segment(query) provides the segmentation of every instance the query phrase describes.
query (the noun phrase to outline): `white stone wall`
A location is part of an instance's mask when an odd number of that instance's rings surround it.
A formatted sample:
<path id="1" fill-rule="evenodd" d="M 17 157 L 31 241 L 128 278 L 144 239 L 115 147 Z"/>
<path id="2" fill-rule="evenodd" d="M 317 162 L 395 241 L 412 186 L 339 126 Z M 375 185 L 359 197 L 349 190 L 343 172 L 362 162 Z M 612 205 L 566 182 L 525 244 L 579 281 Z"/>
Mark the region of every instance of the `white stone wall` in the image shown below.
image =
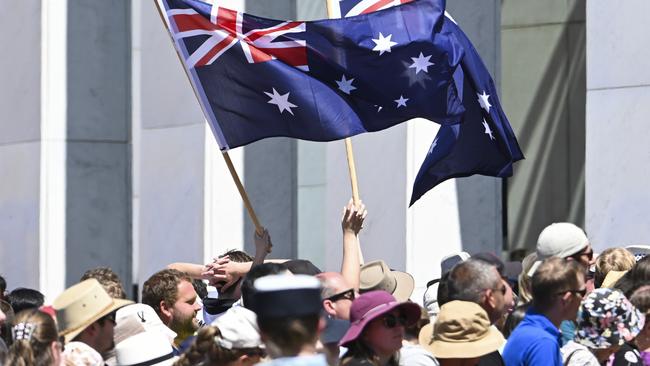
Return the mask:
<path id="1" fill-rule="evenodd" d="M 650 112 L 650 69 L 648 65 L 650 50 L 647 46 L 650 42 L 650 2 L 642 0 L 630 0 L 614 3 L 604 0 L 588 0 L 587 5 L 587 71 L 586 198 L 586 229 L 596 251 L 612 246 L 622 246 L 634 244 L 649 244 L 650 237 L 650 171 L 647 167 L 650 159 L 648 116 Z"/>

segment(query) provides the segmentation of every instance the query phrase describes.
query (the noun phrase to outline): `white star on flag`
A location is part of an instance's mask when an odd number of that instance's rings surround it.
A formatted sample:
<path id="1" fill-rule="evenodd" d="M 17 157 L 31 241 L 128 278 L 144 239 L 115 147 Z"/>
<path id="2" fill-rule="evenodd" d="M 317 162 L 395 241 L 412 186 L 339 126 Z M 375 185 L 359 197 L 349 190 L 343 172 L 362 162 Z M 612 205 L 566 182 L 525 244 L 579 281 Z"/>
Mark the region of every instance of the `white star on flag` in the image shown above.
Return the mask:
<path id="1" fill-rule="evenodd" d="M 438 137 L 436 137 L 432 143 L 428 152 L 428 154 L 431 154 L 436 146 L 437 146 Z"/>
<path id="2" fill-rule="evenodd" d="M 348 79 L 347 81 L 345 75 L 342 75 L 342 79 L 340 81 L 336 80 L 339 90 L 349 95 L 351 91 L 357 89 L 357 88 L 352 85 L 353 80 L 354 82 L 354 78 Z"/>
<path id="3" fill-rule="evenodd" d="M 490 135 L 489 136 L 491 140 L 495 140 L 494 135 L 493 137 L 493 132 L 488 124 L 484 118 L 482 123 L 485 128 L 485 129 L 484 133 L 488 135 Z"/>
<path id="4" fill-rule="evenodd" d="M 397 104 L 397 108 L 402 107 L 400 106 L 406 107 L 406 102 L 410 99 L 408 98 L 404 98 L 403 95 L 400 95 L 400 98 L 396 100 L 394 100 Z"/>
<path id="5" fill-rule="evenodd" d="M 431 55 L 425 57 L 421 51 L 418 57 L 411 57 L 412 61 L 413 59 L 413 64 L 410 65 L 409 68 L 414 68 L 416 69 L 415 73 L 417 74 L 418 72 L 423 71 L 428 74 L 428 67 L 434 65 L 434 63 L 429 62 Z"/>
<path id="6" fill-rule="evenodd" d="M 377 39 L 372 39 L 372 41 L 376 43 L 376 45 L 373 49 L 373 51 L 378 51 L 380 56 L 385 52 L 391 52 L 391 47 L 397 44 L 396 42 L 392 42 L 391 40 L 392 34 L 390 34 L 386 37 L 385 38 L 381 32 L 379 34 L 379 38 Z"/>
<path id="7" fill-rule="evenodd" d="M 297 108 L 297 106 L 293 104 L 288 101 L 289 95 L 290 93 L 288 92 L 282 95 L 280 94 L 273 88 L 272 93 L 264 92 L 267 96 L 271 98 L 267 103 L 277 105 L 281 114 L 285 110 L 293 115 L 291 108 Z"/>
<path id="8" fill-rule="evenodd" d="M 374 105 L 376 108 L 377 106 L 377 112 L 380 112 L 383 108 L 383 107 L 378 105 Z"/>
<path id="9" fill-rule="evenodd" d="M 491 96 L 484 91 L 483 92 L 482 94 L 477 94 L 478 97 L 478 101 L 481 107 L 481 108 L 485 109 L 488 114 L 491 106 L 492 106 L 489 102 L 488 98 Z"/>

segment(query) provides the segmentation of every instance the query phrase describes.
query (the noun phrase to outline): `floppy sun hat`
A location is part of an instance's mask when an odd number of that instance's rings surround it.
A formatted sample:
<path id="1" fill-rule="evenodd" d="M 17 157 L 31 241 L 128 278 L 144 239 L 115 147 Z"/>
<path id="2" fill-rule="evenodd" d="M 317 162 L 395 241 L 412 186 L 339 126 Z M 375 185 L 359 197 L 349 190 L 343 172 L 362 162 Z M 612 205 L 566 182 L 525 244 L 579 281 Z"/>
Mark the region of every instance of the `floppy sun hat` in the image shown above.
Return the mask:
<path id="1" fill-rule="evenodd" d="M 360 273 L 360 293 L 376 290 L 383 290 L 393 295 L 398 301 L 405 301 L 409 299 L 414 289 L 414 279 L 410 274 L 403 272 L 391 270 L 385 262 L 380 260 L 369 262 L 362 266 Z"/>
<path id="2" fill-rule="evenodd" d="M 456 300 L 447 303 L 442 306 L 434 325 L 429 324 L 421 329 L 419 336 L 420 345 L 429 351 L 437 358 L 451 359 L 468 358 L 476 358 L 496 351 L 506 340 L 496 328 L 491 326 L 487 313 L 477 303 Z"/>
<path id="3" fill-rule="evenodd" d="M 418 321 L 421 315 L 421 311 L 419 305 L 409 302 L 399 302 L 388 292 L 381 290 L 377 290 L 364 293 L 354 300 L 350 309 L 350 326 L 341 340 L 339 344 L 344 346 L 358 339 L 368 323 L 396 309 L 402 310 L 406 318 L 406 326 L 411 325 Z"/>
<path id="4" fill-rule="evenodd" d="M 604 349 L 614 346 L 621 346 L 624 342 L 632 340 L 643 328 L 645 316 L 631 304 L 621 291 L 607 288 L 600 288 L 593 291 L 583 299 L 577 320 L 578 324 L 575 335 L 574 341 L 593 349 Z"/>

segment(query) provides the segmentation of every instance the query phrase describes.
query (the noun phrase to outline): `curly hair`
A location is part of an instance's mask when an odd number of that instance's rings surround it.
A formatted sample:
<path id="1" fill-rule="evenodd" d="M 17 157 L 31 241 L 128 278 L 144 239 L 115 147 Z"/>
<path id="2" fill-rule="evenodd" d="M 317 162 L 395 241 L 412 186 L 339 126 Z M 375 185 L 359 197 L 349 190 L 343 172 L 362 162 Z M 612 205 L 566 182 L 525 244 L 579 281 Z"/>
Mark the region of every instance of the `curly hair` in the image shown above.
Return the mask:
<path id="1" fill-rule="evenodd" d="M 184 352 L 174 364 L 174 366 L 216 365 L 226 365 L 236 360 L 242 356 L 252 351 L 260 353 L 261 349 L 229 349 L 221 347 L 215 342 L 215 338 L 219 338 L 221 334 L 220 330 L 215 326 L 206 326 L 199 330 L 194 341 L 188 350 Z"/>
<path id="2" fill-rule="evenodd" d="M 5 365 L 22 366 L 51 366 L 55 361 L 51 346 L 53 342 L 58 341 L 58 333 L 56 324 L 53 318 L 49 315 L 37 309 L 30 309 L 21 312 L 16 315 L 15 322 L 16 326 L 23 325 L 32 327 L 31 335 L 26 338 L 17 338 L 9 348 L 5 361 Z"/>
<path id="3" fill-rule="evenodd" d="M 162 301 L 171 306 L 176 302 L 178 295 L 178 286 L 182 280 L 192 283 L 192 278 L 185 273 L 174 269 L 165 269 L 156 273 L 144 282 L 142 292 L 142 303 L 146 304 L 152 307 L 160 317 L 161 312 L 160 305 L 161 301 Z"/>
<path id="4" fill-rule="evenodd" d="M 98 267 L 86 271 L 81 277 L 80 282 L 91 278 L 96 279 L 111 297 L 117 299 L 125 299 L 127 298 L 125 290 L 119 277 L 110 267 Z"/>

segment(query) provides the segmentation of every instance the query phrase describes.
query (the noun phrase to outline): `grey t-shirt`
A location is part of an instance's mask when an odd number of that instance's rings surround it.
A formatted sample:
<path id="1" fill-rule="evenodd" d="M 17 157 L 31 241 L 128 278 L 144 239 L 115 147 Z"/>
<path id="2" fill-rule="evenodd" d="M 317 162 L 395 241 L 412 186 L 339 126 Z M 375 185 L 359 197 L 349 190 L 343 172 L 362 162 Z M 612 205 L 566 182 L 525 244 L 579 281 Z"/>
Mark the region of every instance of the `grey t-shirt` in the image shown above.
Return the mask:
<path id="1" fill-rule="evenodd" d="M 439 364 L 432 354 L 425 349 L 419 345 L 415 345 L 407 344 L 402 347 L 400 351 L 399 364 L 401 366 L 438 366 Z"/>

